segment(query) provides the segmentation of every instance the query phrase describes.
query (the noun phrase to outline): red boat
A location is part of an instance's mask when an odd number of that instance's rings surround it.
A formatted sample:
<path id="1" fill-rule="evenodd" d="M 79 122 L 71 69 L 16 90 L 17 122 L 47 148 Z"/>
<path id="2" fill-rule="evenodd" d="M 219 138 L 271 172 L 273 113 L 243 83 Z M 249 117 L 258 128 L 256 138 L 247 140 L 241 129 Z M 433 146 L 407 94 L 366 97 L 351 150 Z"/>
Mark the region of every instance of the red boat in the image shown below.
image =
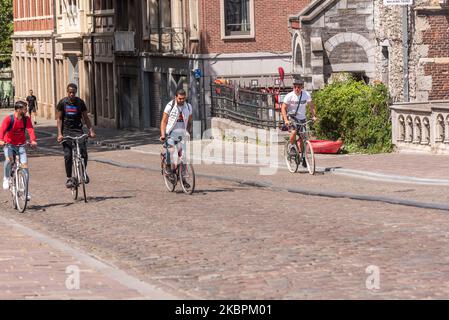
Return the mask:
<path id="1" fill-rule="evenodd" d="M 343 141 L 339 140 L 335 141 L 325 140 L 310 140 L 311 144 L 312 144 L 314 153 L 333 154 L 334 154 L 338 153 L 343 144 Z"/>

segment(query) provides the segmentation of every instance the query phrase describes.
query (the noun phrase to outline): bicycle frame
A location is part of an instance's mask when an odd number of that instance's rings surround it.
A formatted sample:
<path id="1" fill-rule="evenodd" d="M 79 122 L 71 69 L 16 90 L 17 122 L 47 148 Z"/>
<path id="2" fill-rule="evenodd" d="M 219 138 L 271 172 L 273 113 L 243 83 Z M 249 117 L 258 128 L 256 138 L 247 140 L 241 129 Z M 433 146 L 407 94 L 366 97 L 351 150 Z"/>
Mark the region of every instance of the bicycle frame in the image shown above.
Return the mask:
<path id="1" fill-rule="evenodd" d="M 194 190 L 195 186 L 195 175 L 193 167 L 191 164 L 186 164 L 184 160 L 184 146 L 181 150 L 176 146 L 182 142 L 183 138 L 178 136 L 178 139 L 173 139 L 174 143 L 173 145 L 166 140 L 163 145 L 164 151 L 161 155 L 161 172 L 164 178 L 165 185 L 169 191 L 173 192 L 178 182 L 181 181 L 181 185 L 185 193 L 192 194 Z M 172 153 L 170 148 L 176 148 L 178 153 L 178 158 L 176 162 L 170 160 L 170 165 L 171 169 L 168 173 L 166 169 L 168 166 L 167 159 L 167 155 Z M 192 178 L 192 182 L 187 182 L 185 178 L 188 176 Z M 171 166 L 175 164 L 174 168 Z M 174 149 L 173 152 L 174 155 Z"/>
<path id="2" fill-rule="evenodd" d="M 300 150 L 302 156 L 303 152 L 304 146 L 307 142 L 309 139 L 309 135 L 308 124 L 312 122 L 313 121 L 309 120 L 303 123 L 301 123 L 294 117 L 290 116 L 290 117 L 294 122 L 295 123 L 289 127 L 293 127 L 296 132 L 295 140 L 296 144 Z"/>
<path id="3" fill-rule="evenodd" d="M 72 178 L 75 178 L 75 181 L 73 181 L 72 194 L 74 200 L 77 200 L 78 196 L 78 188 L 81 184 L 82 186 L 84 198 L 84 201 L 87 202 L 86 188 L 85 186 L 87 178 L 85 165 L 84 160 L 81 154 L 80 147 L 80 141 L 87 138 L 88 136 L 86 133 L 78 137 L 73 137 L 67 136 L 63 138 L 63 142 L 67 142 L 69 140 L 73 142 L 75 147 L 72 151 Z"/>
<path id="4" fill-rule="evenodd" d="M 89 136 L 86 134 L 84 134 L 79 137 L 74 137 L 68 136 L 64 137 L 63 142 L 67 142 L 65 141 L 70 140 L 75 144 L 75 148 L 76 152 L 72 152 L 72 156 L 73 166 L 75 169 L 75 175 L 77 179 L 77 183 L 79 183 L 80 179 L 83 178 L 83 179 L 86 177 L 81 177 L 81 173 L 79 171 L 79 163 L 81 163 L 84 165 L 82 156 L 80 151 L 80 147 L 79 144 L 80 140 L 87 138 Z M 72 175 L 73 177 L 73 172 Z"/>

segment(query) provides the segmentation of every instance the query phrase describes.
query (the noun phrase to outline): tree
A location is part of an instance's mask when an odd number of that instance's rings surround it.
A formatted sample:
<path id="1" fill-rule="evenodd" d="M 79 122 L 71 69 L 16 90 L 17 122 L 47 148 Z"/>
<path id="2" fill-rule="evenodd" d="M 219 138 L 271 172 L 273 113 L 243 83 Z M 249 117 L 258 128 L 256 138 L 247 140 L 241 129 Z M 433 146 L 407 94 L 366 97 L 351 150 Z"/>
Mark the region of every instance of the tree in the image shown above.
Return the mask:
<path id="1" fill-rule="evenodd" d="M 10 57 L 12 53 L 12 42 L 11 37 L 13 33 L 13 0 L 0 0 L 0 64 L 10 64 Z"/>

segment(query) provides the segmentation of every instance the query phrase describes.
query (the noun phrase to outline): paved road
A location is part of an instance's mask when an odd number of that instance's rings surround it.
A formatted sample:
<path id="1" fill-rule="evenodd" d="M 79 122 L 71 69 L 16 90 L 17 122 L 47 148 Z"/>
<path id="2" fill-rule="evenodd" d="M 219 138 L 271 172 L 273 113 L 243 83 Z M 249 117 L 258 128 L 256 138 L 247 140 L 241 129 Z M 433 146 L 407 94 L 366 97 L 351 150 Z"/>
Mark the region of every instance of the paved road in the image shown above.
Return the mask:
<path id="1" fill-rule="evenodd" d="M 289 188 L 305 187 L 319 191 L 334 191 L 447 203 L 448 199 L 443 187 L 379 182 L 351 178 L 326 173 L 322 175 L 292 174 L 282 171 L 273 176 L 258 176 L 258 168 L 241 166 L 201 165 L 196 167 L 199 175 L 197 191 L 193 196 L 167 192 L 157 171 L 158 158 L 152 155 L 125 150 L 109 151 L 105 148 L 93 148 L 91 154 L 90 171 L 89 203 L 73 202 L 64 186 L 63 160 L 60 155 L 42 152 L 31 155 L 31 188 L 33 199 L 27 212 L 21 215 L 11 209 L 8 194 L 0 193 L 0 232 L 7 235 L 0 249 L 0 269 L 17 271 L 2 274 L 0 298 L 109 298 L 110 288 L 116 288 L 114 298 L 151 298 L 139 285 L 125 285 L 120 279 L 142 280 L 148 290 L 172 297 L 182 298 L 235 299 L 299 299 L 352 298 L 357 299 L 418 298 L 449 298 L 449 260 L 448 256 L 449 234 L 448 211 L 427 209 L 369 201 L 359 201 L 337 198 L 306 196 L 285 191 Z M 90 270 L 80 275 L 80 291 L 74 294 L 61 287 L 67 276 L 65 272 L 66 265 L 79 262 L 81 270 Z M 118 276 L 79 259 L 86 252 L 90 257 L 124 273 Z M 229 180 L 218 179 L 213 176 L 255 180 L 271 184 L 269 188 L 252 187 Z M 48 241 L 13 227 L 11 220 L 45 236 Z M 367 279 L 372 279 L 379 270 L 379 290 L 367 289 Z M 40 144 L 51 149 L 53 141 L 43 139 Z M 58 286 L 51 286 L 49 280 L 58 278 Z M 137 168 L 122 168 L 121 164 L 130 164 Z M 50 252 L 56 252 L 58 258 L 50 259 Z M 34 257 L 38 263 L 23 262 Z M 115 166 L 98 161 L 114 161 Z M 55 242 L 67 245 L 54 248 Z"/>
<path id="2" fill-rule="evenodd" d="M 33 200 L 27 214 L 19 215 L 10 208 L 8 196 L 4 192 L 0 197 L 1 216 L 14 220 L 111 263 L 127 273 L 178 297 L 185 298 L 240 298 L 245 299 L 296 298 L 436 298 L 449 296 L 446 273 L 449 269 L 447 250 L 449 240 L 447 212 L 398 206 L 381 203 L 303 196 L 291 193 L 243 186 L 232 182 L 203 178 L 198 180 L 198 192 L 192 196 L 167 193 L 157 172 L 139 169 L 128 169 L 92 162 L 89 167 L 92 182 L 89 186 L 89 204 L 73 203 L 63 185 L 64 179 L 62 158 L 58 156 L 38 156 L 31 159 Z M 372 265 L 380 268 L 380 291 L 371 291 L 366 288 L 366 268 Z M 146 157 L 126 150 L 106 153 L 97 153 L 92 156 L 124 161 L 131 155 L 145 164 Z M 227 175 L 232 174 L 236 168 L 223 167 Z M 206 172 L 212 168 L 199 166 L 198 173 Z"/>

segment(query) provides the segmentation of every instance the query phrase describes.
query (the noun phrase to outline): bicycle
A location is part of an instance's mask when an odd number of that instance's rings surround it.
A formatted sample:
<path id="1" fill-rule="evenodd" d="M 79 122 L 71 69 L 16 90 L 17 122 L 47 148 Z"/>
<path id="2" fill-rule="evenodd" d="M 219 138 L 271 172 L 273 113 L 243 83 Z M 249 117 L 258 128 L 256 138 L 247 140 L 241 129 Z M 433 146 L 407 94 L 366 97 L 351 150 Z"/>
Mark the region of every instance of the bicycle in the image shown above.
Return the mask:
<path id="1" fill-rule="evenodd" d="M 28 202 L 29 196 L 28 192 L 29 182 L 22 167 L 22 164 L 20 160 L 19 150 L 20 148 L 30 146 L 27 142 L 26 144 L 18 145 L 5 144 L 4 148 L 11 148 L 13 151 L 13 155 L 14 161 L 11 165 L 11 174 L 9 178 L 9 189 L 11 193 L 12 198 L 13 208 L 22 213 L 26 210 Z"/>
<path id="2" fill-rule="evenodd" d="M 79 144 L 80 146 L 80 141 L 88 138 L 88 134 L 84 134 L 78 137 L 64 136 L 62 142 L 72 141 L 75 145 L 75 148 L 73 148 L 72 157 L 72 186 L 71 191 L 73 200 L 78 200 L 79 190 L 80 185 L 83 191 L 84 202 L 87 203 L 86 185 L 87 177 L 84 159 L 81 154 Z"/>
<path id="3" fill-rule="evenodd" d="M 170 192 L 174 191 L 179 180 L 184 193 L 189 194 L 193 194 L 195 187 L 195 174 L 193 166 L 189 163 L 187 164 L 184 162 L 182 152 L 178 150 L 178 156 L 179 158 L 175 168 L 172 171 L 171 165 L 167 164 L 167 159 L 166 155 L 168 151 L 169 145 L 168 139 L 164 142 L 163 147 L 165 151 L 161 153 L 161 173 L 163 177 L 165 185 Z M 174 146 L 175 146 L 182 141 L 182 137 L 178 137 L 178 140 L 174 141 Z"/>
<path id="4" fill-rule="evenodd" d="M 302 123 L 293 115 L 289 113 L 289 119 L 293 120 L 293 124 L 289 125 L 289 129 L 296 129 L 296 143 L 293 145 L 291 145 L 289 139 L 286 143 L 284 147 L 284 156 L 287 166 L 288 170 L 292 173 L 296 173 L 300 164 L 306 167 L 310 175 L 315 175 L 315 158 L 313 148 L 308 136 L 309 131 L 307 125 L 313 121 L 310 120 Z"/>

